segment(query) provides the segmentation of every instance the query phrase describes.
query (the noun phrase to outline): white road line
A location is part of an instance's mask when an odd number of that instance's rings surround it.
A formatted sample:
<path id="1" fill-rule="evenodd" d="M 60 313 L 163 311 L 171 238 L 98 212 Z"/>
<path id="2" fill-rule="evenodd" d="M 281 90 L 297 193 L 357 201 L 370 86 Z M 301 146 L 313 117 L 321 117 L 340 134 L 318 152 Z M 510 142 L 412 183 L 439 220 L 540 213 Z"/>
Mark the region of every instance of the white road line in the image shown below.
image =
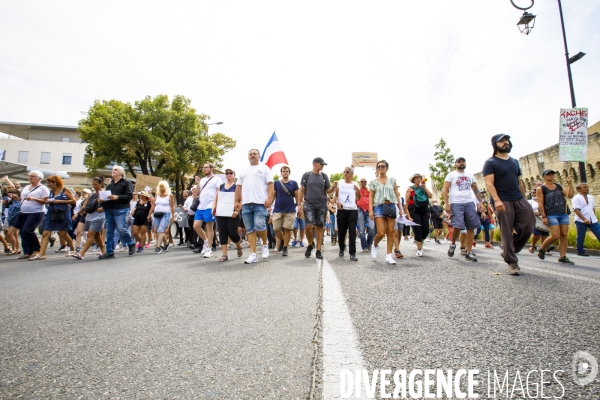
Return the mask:
<path id="1" fill-rule="evenodd" d="M 525 259 L 525 262 L 521 262 L 519 263 L 525 267 L 521 270 L 525 273 L 529 270 L 535 271 L 552 275 L 564 277 L 593 283 L 600 284 L 600 279 L 578 275 L 557 271 L 548 267 L 544 268 L 534 266 L 530 264 L 527 264 Z M 486 257 L 481 259 L 482 261 L 489 262 L 506 266 L 506 264 L 504 261 L 488 258 Z M 429 248 L 430 250 L 438 252 L 446 252 L 447 250 L 433 248 Z M 427 250 L 429 249 L 425 248 Z"/>
<path id="2" fill-rule="evenodd" d="M 354 372 L 358 370 L 366 370 L 358 340 L 341 287 L 335 273 L 327 261 L 322 259 L 323 308 L 323 391 L 324 399 L 340 399 L 340 370 L 345 369 Z M 352 398 L 358 398 L 354 392 Z M 364 386 L 361 391 L 364 397 Z"/>

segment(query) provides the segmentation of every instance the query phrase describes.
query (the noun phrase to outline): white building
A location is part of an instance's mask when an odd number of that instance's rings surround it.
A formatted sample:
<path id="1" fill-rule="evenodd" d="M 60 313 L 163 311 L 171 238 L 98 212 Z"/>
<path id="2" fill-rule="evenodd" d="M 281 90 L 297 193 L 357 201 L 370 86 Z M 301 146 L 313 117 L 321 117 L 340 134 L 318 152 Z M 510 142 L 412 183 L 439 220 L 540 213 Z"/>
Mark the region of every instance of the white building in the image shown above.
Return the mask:
<path id="1" fill-rule="evenodd" d="M 0 153 L 5 152 L 2 160 L 4 165 L 14 164 L 35 169 L 39 169 L 46 175 L 56 172 L 70 176 L 64 181 L 71 187 L 91 187 L 91 181 L 88 177 L 84 159 L 87 144 L 82 142 L 76 126 L 60 126 L 5 122 L 0 122 L 0 133 L 4 133 L 0 139 Z M 8 173 L 10 178 L 22 180 L 22 176 L 16 174 L 17 169 L 9 169 L 4 172 L 0 171 L 0 176 Z M 11 171 L 15 172 L 11 177 Z"/>

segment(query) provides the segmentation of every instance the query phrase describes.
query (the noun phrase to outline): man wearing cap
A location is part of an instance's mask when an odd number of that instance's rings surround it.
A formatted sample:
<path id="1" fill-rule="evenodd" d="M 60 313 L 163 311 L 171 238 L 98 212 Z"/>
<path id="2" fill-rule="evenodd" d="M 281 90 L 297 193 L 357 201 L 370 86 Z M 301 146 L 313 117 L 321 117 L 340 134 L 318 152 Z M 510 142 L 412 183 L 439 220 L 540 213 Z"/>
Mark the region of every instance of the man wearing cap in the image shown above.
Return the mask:
<path id="1" fill-rule="evenodd" d="M 314 228 L 316 225 L 316 249 L 316 259 L 323 259 L 321 249 L 326 217 L 328 211 L 327 206 L 327 194 L 332 193 L 337 186 L 337 181 L 331 186 L 328 176 L 321 172 L 324 166 L 327 165 L 321 157 L 316 157 L 313 161 L 313 169 L 307 172 L 302 176 L 301 183 L 301 192 L 299 208 L 299 213 L 303 213 L 305 217 L 306 227 L 306 234 L 308 246 L 304 256 L 308 258 L 315 247 L 314 242 Z"/>
<path id="2" fill-rule="evenodd" d="M 529 204 L 525 198 L 525 188 L 521 176 L 521 169 L 517 160 L 509 156 L 512 146 L 509 135 L 497 134 L 492 137 L 491 142 L 494 151 L 493 155 L 484 164 L 482 172 L 484 177 L 488 192 L 494 201 L 497 220 L 500 226 L 502 242 L 504 247 L 502 254 L 505 261 L 508 265 L 508 273 L 512 275 L 520 275 L 520 270 L 516 253 L 520 252 L 527 242 L 531 234 L 534 224 L 534 217 Z"/>
<path id="3" fill-rule="evenodd" d="M 583 247 L 587 229 L 589 229 L 596 237 L 600 242 L 600 224 L 596 216 L 594 206 L 595 208 L 594 197 L 589 194 L 589 186 L 585 181 L 576 186 L 577 194 L 571 200 L 575 215 L 574 219 L 577 230 L 577 255 L 587 257 L 588 255 Z"/>
<path id="4" fill-rule="evenodd" d="M 477 199 L 481 209 L 482 198 L 473 175 L 465 172 L 466 165 L 466 161 L 464 157 L 458 157 L 455 161 L 455 171 L 450 172 L 445 179 L 443 189 L 443 195 L 445 203 L 445 212 L 450 213 L 453 229 L 453 234 L 451 240 L 451 244 L 448 251 L 448 256 L 453 257 L 456 246 L 456 241 L 460 235 L 460 230 L 467 230 L 465 247 L 466 249 L 465 259 L 469 261 L 478 261 L 471 251 L 474 237 L 474 232 L 480 225 L 480 219 L 477 213 L 477 208 L 473 200 L 473 193 Z"/>
<path id="5" fill-rule="evenodd" d="M 236 185 L 235 198 L 235 204 L 242 204 L 242 218 L 246 231 L 251 253 L 249 257 L 244 263 L 249 264 L 258 262 L 258 257 L 256 253 L 257 241 L 257 235 L 261 238 L 262 244 L 262 258 L 265 259 L 269 257 L 269 251 L 267 243 L 267 222 L 268 210 L 271 206 L 271 199 L 274 198 L 273 191 L 273 180 L 270 168 L 259 163 L 260 157 L 260 152 L 256 149 L 251 149 L 248 154 L 250 165 L 247 169 L 240 174 L 239 179 Z"/>
<path id="6" fill-rule="evenodd" d="M 197 234 L 204 242 L 203 248 L 200 252 L 204 258 L 212 258 L 212 251 L 211 247 L 213 242 L 215 217 L 212 214 L 212 207 L 217 191 L 223 183 L 221 179 L 214 175 L 214 164 L 206 162 L 203 167 L 204 178 L 200 179 L 197 175 L 195 178 L 197 186 L 200 188 L 199 195 L 199 203 L 195 214 L 193 227 Z M 201 228 L 204 222 L 206 231 Z"/>

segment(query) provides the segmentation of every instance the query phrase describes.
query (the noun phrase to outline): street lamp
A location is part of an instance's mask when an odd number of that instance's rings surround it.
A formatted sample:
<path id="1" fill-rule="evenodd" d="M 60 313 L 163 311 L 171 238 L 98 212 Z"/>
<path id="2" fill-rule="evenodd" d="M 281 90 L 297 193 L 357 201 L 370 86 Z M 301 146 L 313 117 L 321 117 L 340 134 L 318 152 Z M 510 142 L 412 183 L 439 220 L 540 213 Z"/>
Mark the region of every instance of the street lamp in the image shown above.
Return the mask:
<path id="1" fill-rule="evenodd" d="M 216 122 L 214 123 L 210 123 L 206 125 L 220 125 L 224 123 L 222 122 Z"/>
<path id="2" fill-rule="evenodd" d="M 571 69 L 570 65 L 584 57 L 586 53 L 580 52 L 573 57 L 569 57 L 564 23 L 561 0 L 558 0 L 558 4 L 562 30 L 568 76 L 572 108 L 576 108 L 576 103 Z M 523 15 L 517 24 L 521 32 L 522 32 L 528 35 L 535 23 L 535 16 L 526 12 L 530 8 L 534 5 L 534 0 L 531 0 L 531 5 L 528 7 L 520 7 L 515 4 L 513 0 L 510 0 L 512 5 L 516 8 L 525 11 Z M 586 178 L 585 163 L 579 161 L 579 173 L 580 177 L 579 182 L 585 182 Z M 532 22 L 531 26 L 528 25 Z"/>

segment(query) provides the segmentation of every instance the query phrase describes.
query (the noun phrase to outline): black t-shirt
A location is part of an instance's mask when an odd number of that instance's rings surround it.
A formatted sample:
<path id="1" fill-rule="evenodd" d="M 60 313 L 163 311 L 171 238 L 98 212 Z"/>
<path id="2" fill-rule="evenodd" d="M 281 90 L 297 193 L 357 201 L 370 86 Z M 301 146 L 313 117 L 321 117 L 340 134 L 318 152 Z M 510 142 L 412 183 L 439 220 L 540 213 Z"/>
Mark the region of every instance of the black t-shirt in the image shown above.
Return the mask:
<path id="1" fill-rule="evenodd" d="M 519 185 L 519 176 L 522 175 L 520 166 L 517 160 L 511 157 L 507 161 L 492 155 L 484 164 L 482 173 L 484 177 L 488 175 L 494 175 L 494 184 L 497 194 L 501 201 L 515 201 L 523 198 Z"/>
<path id="2" fill-rule="evenodd" d="M 441 206 L 437 205 L 434 205 L 430 207 L 430 211 L 431 217 L 432 219 L 441 220 L 441 217 L 443 213 L 443 210 Z"/>

